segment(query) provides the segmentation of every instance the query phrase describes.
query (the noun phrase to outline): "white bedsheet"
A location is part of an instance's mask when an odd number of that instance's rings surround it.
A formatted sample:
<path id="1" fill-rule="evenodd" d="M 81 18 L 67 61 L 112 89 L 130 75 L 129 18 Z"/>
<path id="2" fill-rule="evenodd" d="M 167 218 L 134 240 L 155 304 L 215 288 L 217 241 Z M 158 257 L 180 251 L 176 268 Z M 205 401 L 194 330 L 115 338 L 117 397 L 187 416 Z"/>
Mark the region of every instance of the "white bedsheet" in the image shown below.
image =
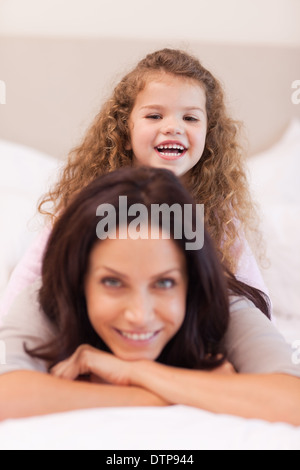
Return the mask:
<path id="1" fill-rule="evenodd" d="M 33 450 L 168 450 L 300 450 L 300 427 L 294 427 L 280 423 L 269 423 L 257 420 L 250 420 L 224 415 L 218 415 L 184 406 L 176 406 L 163 408 L 118 408 L 86 410 L 20 420 L 11 420 L 0 424 L 0 450 L 28 449 Z"/>

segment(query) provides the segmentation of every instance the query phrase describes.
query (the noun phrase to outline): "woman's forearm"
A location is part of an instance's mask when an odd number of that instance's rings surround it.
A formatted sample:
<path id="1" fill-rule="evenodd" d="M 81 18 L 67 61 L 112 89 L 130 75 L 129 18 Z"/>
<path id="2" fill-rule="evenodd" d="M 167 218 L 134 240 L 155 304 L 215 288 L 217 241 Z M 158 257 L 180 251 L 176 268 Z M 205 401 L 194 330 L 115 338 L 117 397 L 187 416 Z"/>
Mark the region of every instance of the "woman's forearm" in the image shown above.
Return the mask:
<path id="1" fill-rule="evenodd" d="M 300 426 L 300 379 L 283 374 L 258 375 L 246 374 L 235 374 L 225 375 L 211 372 L 193 371 L 170 367 L 148 361 L 141 361 L 132 367 L 131 383 L 151 391 L 171 403 L 196 407 L 217 413 L 235 415 L 247 418 L 261 419 L 272 422 L 281 421 Z"/>
<path id="2" fill-rule="evenodd" d="M 162 406 L 168 404 L 163 400 L 151 392 L 137 387 L 92 384 L 86 382 L 70 381 L 35 372 L 27 371 L 18 371 L 5 374 L 0 377 L 0 421 L 11 418 L 18 418 L 55 413 L 70 411 L 78 409 L 84 409 L 102 407 L 137 406 Z"/>

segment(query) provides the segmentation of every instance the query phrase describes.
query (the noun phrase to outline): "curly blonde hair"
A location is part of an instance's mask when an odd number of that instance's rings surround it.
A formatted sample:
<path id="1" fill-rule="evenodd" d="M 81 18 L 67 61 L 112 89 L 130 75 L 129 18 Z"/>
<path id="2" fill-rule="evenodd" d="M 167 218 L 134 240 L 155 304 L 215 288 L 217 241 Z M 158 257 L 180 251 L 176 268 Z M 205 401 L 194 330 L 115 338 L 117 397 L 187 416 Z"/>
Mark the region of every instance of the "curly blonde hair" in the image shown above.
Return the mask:
<path id="1" fill-rule="evenodd" d="M 75 194 L 98 176 L 124 166 L 132 166 L 133 158 L 130 142 L 129 118 L 138 94 L 143 90 L 149 80 L 159 73 L 165 73 L 198 82 L 206 93 L 207 129 L 205 149 L 199 161 L 189 172 L 184 182 L 197 202 L 205 205 L 205 218 L 207 229 L 214 240 L 221 257 L 230 269 L 235 270 L 237 262 L 234 245 L 242 230 L 247 231 L 254 214 L 244 168 L 243 155 L 238 139 L 239 123 L 228 116 L 221 84 L 209 71 L 202 66 L 198 59 L 183 51 L 170 49 L 164 49 L 147 55 L 134 69 L 123 78 L 115 88 L 110 99 L 104 104 L 88 130 L 81 144 L 71 151 L 59 181 L 56 185 L 44 198 L 39 207 L 41 213 L 54 216 L 68 205 Z M 51 214 L 42 208 L 50 201 L 53 207 Z"/>

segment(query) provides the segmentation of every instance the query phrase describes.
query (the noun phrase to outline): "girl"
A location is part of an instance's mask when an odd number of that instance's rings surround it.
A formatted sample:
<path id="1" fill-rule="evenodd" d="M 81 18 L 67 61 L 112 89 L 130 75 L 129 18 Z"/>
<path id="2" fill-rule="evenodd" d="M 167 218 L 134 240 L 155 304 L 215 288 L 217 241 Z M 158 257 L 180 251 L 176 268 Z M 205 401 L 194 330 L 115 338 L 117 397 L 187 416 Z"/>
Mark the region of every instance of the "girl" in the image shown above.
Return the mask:
<path id="1" fill-rule="evenodd" d="M 96 179 L 78 194 L 56 220 L 47 247 L 43 264 L 41 287 L 34 285 L 20 296 L 0 331 L 0 340 L 6 343 L 6 366 L 0 366 L 0 415 L 2 419 L 94 407 L 181 404 L 198 407 L 217 413 L 227 413 L 247 417 L 300 424 L 299 398 L 300 390 L 300 369 L 292 363 L 290 349 L 268 318 L 268 305 L 262 293 L 238 281 L 219 261 L 210 238 L 206 234 L 203 249 L 187 250 L 188 233 L 197 226 L 197 206 L 175 176 L 167 170 L 140 167 L 112 172 Z M 161 218 L 154 220 L 150 209 L 164 204 L 170 208 L 177 204 L 184 211 L 190 206 L 189 216 L 176 217 L 170 210 L 169 232 Z M 128 211 L 122 214 L 120 196 L 127 197 Z M 139 237 L 130 237 L 132 224 L 139 230 Z M 147 212 L 143 219 L 136 220 L 137 211 L 143 212 L 141 206 Z M 106 214 L 114 208 L 114 226 Z M 44 313 L 32 308 L 38 301 Z M 73 381 L 78 378 L 84 378 L 92 383 Z M 180 224 L 182 237 L 175 237 Z M 109 220 L 109 231 L 105 228 Z"/>
<path id="2" fill-rule="evenodd" d="M 266 290 L 255 260 L 245 238 L 253 222 L 253 209 L 243 166 L 243 160 L 237 137 L 238 124 L 227 116 L 221 84 L 195 58 L 179 50 L 164 49 L 148 55 L 117 85 L 111 97 L 103 106 L 80 145 L 70 153 L 68 162 L 56 187 L 45 197 L 40 206 L 40 210 L 45 213 L 45 203 L 52 203 L 52 222 L 67 205 L 74 195 L 98 176 L 124 166 L 145 165 L 169 169 L 182 178 L 186 186 L 191 192 L 196 201 L 205 205 L 205 220 L 207 228 L 215 243 L 221 259 L 236 275 L 247 283 Z M 15 295 L 33 281 L 40 274 L 41 260 L 50 230 L 46 229 L 15 271 L 2 303 L 2 314 L 7 311 Z"/>

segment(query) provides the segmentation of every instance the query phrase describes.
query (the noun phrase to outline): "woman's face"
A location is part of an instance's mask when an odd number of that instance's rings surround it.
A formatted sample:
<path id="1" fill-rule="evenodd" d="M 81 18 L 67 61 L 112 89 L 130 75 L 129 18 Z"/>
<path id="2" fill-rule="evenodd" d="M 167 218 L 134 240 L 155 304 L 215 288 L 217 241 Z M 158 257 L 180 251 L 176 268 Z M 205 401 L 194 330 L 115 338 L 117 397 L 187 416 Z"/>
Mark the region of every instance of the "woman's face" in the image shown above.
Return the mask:
<path id="1" fill-rule="evenodd" d="M 172 239 L 128 239 L 107 239 L 96 244 L 90 254 L 88 270 L 85 281 L 85 294 L 89 319 L 94 329 L 109 348 L 113 354 L 122 359 L 131 361 L 144 359 L 153 360 L 157 359 L 168 342 L 179 330 L 183 322 L 185 315 L 188 280 L 185 257 Z"/>
<path id="2" fill-rule="evenodd" d="M 167 74 L 159 74 L 151 80 L 149 79 L 145 87 L 138 95 L 129 119 L 130 137 L 131 141 L 129 147 L 133 151 L 135 165 L 140 164 L 160 168 L 165 168 L 172 171 L 178 176 L 182 176 L 197 164 L 204 152 L 207 129 L 206 96 L 202 87 L 196 81 Z"/>

